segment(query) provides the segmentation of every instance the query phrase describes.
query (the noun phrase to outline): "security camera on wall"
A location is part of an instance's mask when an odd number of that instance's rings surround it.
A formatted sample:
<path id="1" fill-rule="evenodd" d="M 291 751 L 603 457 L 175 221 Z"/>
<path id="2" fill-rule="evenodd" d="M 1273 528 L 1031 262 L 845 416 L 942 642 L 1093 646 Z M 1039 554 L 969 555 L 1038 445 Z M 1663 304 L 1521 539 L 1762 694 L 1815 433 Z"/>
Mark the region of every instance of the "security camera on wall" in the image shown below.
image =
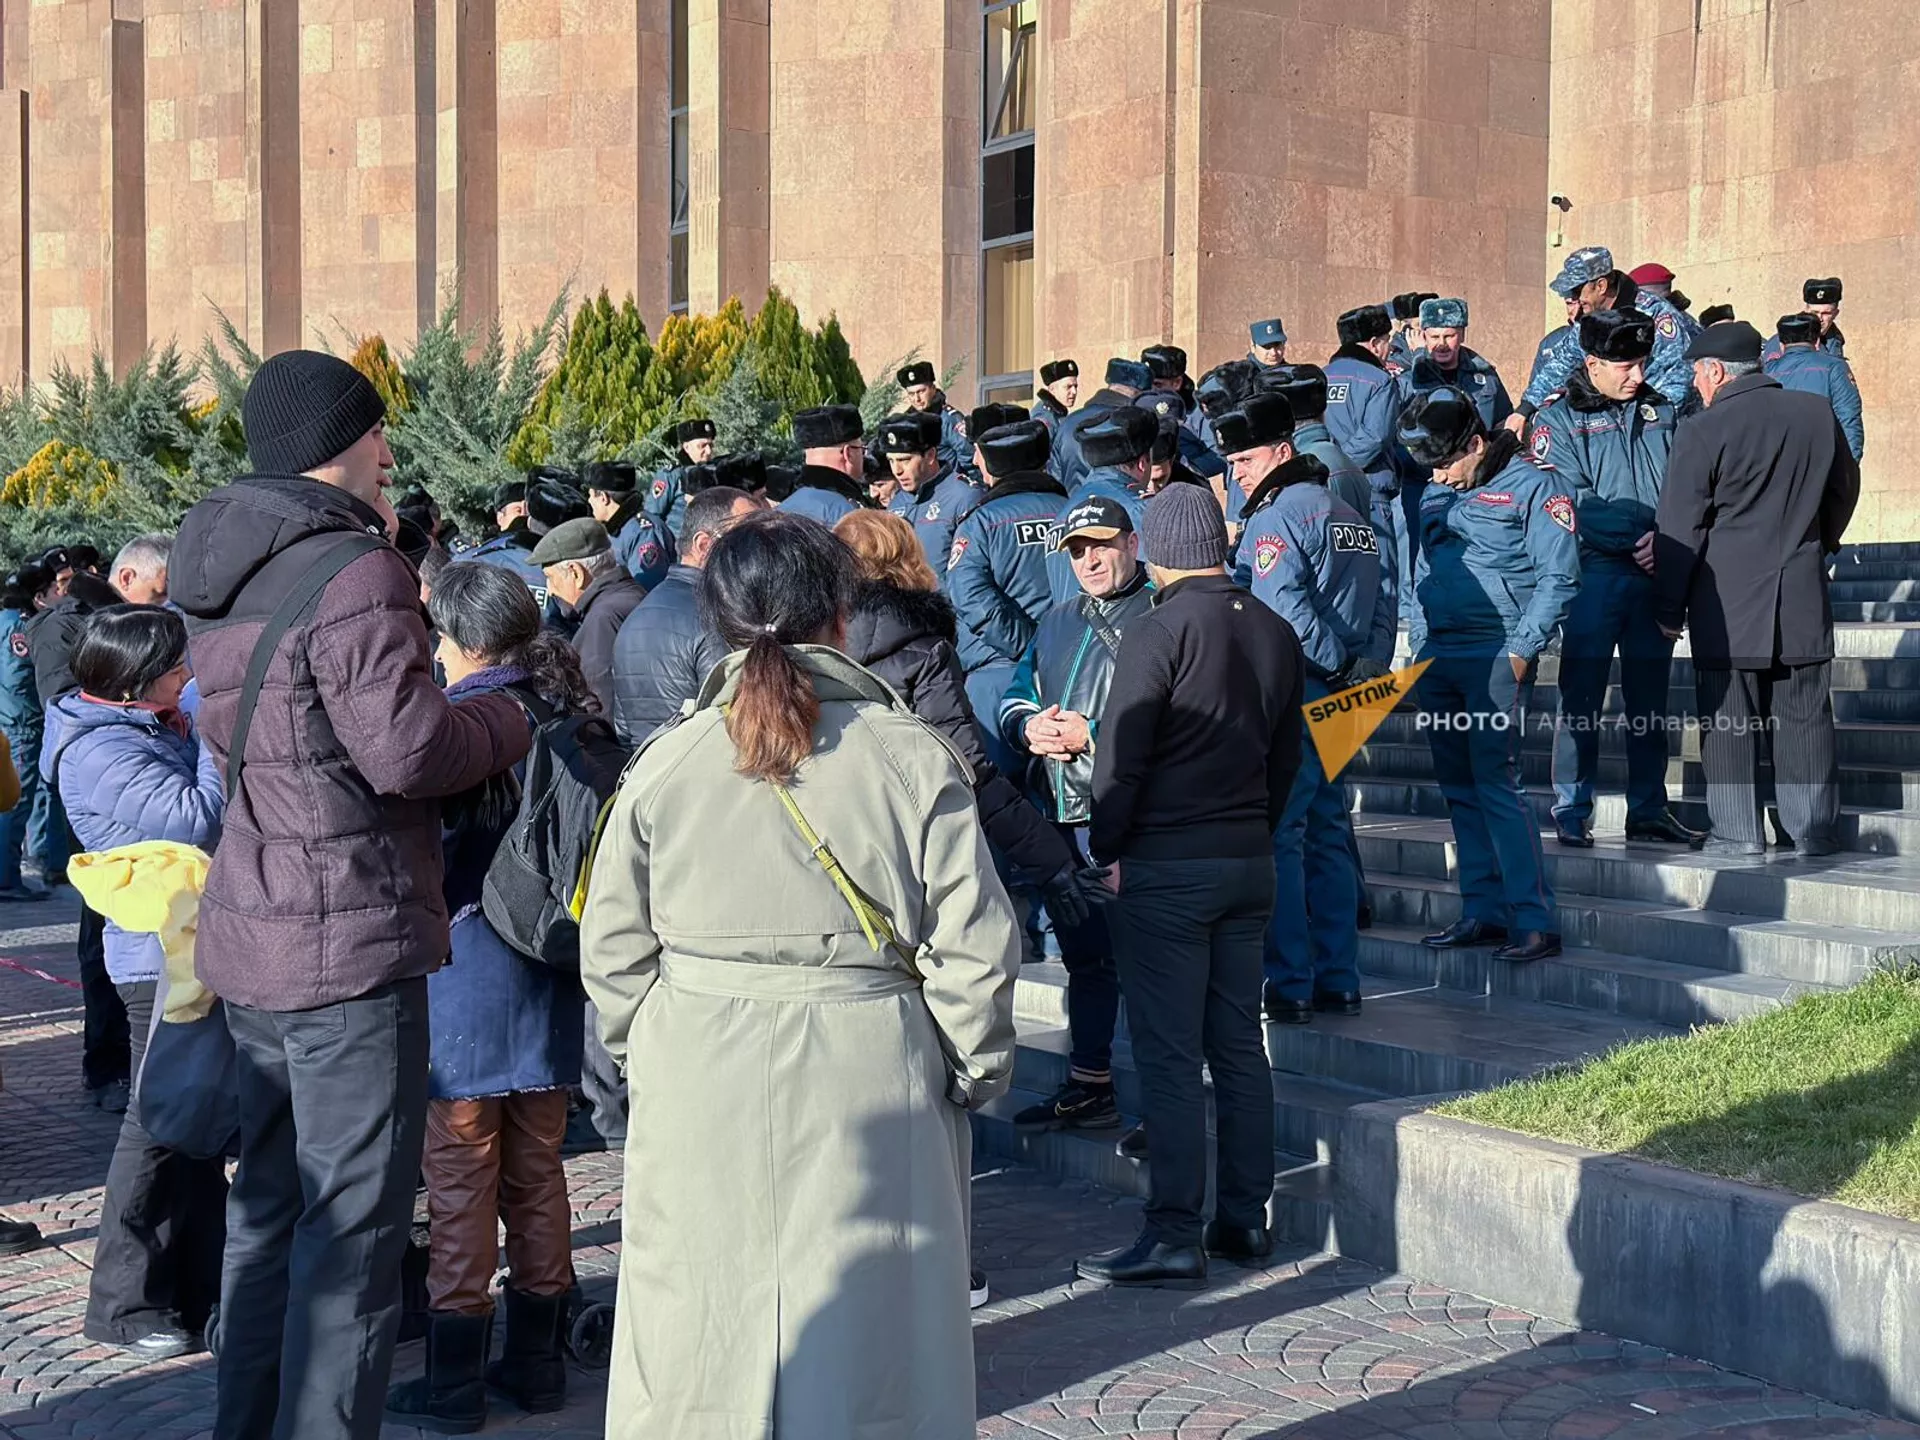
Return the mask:
<path id="1" fill-rule="evenodd" d="M 1550 196 L 1550 203 L 1559 213 L 1556 225 L 1556 230 L 1551 242 L 1552 247 L 1558 248 L 1564 244 L 1564 218 L 1572 207 L 1572 202 L 1568 196 L 1560 193 L 1555 193 Z"/>

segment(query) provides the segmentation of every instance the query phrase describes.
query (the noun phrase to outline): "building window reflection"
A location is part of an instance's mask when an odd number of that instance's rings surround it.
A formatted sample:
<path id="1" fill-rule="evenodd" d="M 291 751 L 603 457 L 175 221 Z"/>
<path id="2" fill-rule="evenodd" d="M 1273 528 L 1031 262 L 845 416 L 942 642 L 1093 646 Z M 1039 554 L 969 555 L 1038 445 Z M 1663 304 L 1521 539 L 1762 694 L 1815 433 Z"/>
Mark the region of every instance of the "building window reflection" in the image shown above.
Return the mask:
<path id="1" fill-rule="evenodd" d="M 983 9 L 983 85 L 980 337 L 980 399 L 1008 401 L 1030 399 L 1033 385 L 1034 194 L 1035 190 L 1034 92 L 1039 0 L 986 0 Z"/>
<path id="2" fill-rule="evenodd" d="M 688 92 L 688 0 L 669 0 L 670 47 L 668 73 L 670 148 L 670 221 L 668 238 L 669 252 L 669 309 L 685 312 L 689 299 L 689 240 L 690 194 Z"/>

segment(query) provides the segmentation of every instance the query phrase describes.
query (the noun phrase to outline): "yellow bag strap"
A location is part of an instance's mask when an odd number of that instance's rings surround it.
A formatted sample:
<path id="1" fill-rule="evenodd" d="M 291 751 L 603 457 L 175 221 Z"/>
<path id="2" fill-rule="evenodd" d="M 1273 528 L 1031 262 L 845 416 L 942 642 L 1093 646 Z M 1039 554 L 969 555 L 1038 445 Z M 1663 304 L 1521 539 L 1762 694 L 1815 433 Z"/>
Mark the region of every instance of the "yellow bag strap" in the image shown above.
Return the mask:
<path id="1" fill-rule="evenodd" d="M 897 947 L 897 936 L 889 918 L 884 911 L 855 885 L 838 859 L 809 823 L 787 787 L 775 785 L 774 789 L 814 859 L 821 865 L 854 912 L 871 949 L 877 952 L 885 945 Z"/>

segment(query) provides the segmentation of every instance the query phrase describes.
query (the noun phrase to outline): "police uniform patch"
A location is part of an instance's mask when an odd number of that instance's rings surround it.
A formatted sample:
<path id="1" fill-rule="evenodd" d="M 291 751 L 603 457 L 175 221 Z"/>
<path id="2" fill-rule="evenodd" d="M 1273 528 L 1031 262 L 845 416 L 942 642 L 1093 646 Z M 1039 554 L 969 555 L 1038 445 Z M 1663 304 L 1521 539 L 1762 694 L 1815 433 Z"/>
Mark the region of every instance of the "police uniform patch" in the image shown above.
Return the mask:
<path id="1" fill-rule="evenodd" d="M 1666 313 L 1661 315 L 1656 324 L 1657 333 L 1661 338 L 1671 340 L 1678 334 L 1678 325 L 1676 317 L 1671 313 Z"/>
<path id="2" fill-rule="evenodd" d="M 1548 464 L 1552 445 L 1552 433 L 1549 427 L 1541 426 L 1536 429 L 1532 443 L 1531 454 L 1536 463 L 1543 465 Z"/>
<path id="3" fill-rule="evenodd" d="M 1350 382 L 1340 381 L 1330 383 L 1328 387 L 1328 404 L 1343 404 L 1348 402 L 1350 387 Z"/>
<path id="4" fill-rule="evenodd" d="M 1475 385 L 1484 388 L 1490 383 L 1490 376 L 1483 372 L 1475 374 L 1474 379 Z"/>
<path id="5" fill-rule="evenodd" d="M 1650 404 L 1643 404 L 1640 408 L 1640 414 L 1643 421 L 1654 422 L 1658 420 L 1659 416 L 1657 408 Z"/>
<path id="6" fill-rule="evenodd" d="M 659 562 L 662 555 L 661 547 L 653 541 L 649 541 L 640 548 L 637 556 L 642 568 L 650 568 Z"/>
<path id="7" fill-rule="evenodd" d="M 1264 577 L 1274 569 L 1286 549 L 1285 543 L 1279 537 L 1262 537 L 1256 544 L 1254 558 L 1254 570 L 1256 575 Z"/>
<path id="8" fill-rule="evenodd" d="M 1483 492 L 1473 497 L 1480 503 L 1492 505 L 1507 506 L 1513 504 L 1513 495 L 1509 492 Z"/>
<path id="9" fill-rule="evenodd" d="M 937 521 L 940 517 L 940 506 L 938 500 L 929 505 L 924 520 L 928 522 Z"/>
<path id="10" fill-rule="evenodd" d="M 663 477 L 659 477 L 653 481 L 650 492 L 651 496 L 656 499 L 663 497 L 668 491 L 668 481 Z"/>
<path id="11" fill-rule="evenodd" d="M 1337 553 L 1355 553 L 1378 554 L 1378 541 L 1371 524 L 1343 522 L 1334 522 L 1329 527 L 1329 542 L 1332 550 Z"/>
<path id="12" fill-rule="evenodd" d="M 1575 511 L 1570 496 L 1563 494 L 1556 494 L 1551 496 L 1544 502 L 1543 509 L 1554 522 L 1570 533 L 1575 533 Z"/>
<path id="13" fill-rule="evenodd" d="M 27 637 L 22 631 L 16 630 L 10 638 L 9 644 L 12 652 L 16 657 L 23 659 L 27 658 L 29 654 L 29 643 Z"/>
<path id="14" fill-rule="evenodd" d="M 1016 543 L 1022 546 L 1047 545 L 1051 543 L 1054 522 L 1048 518 L 1038 520 L 1019 520 L 1015 524 Z"/>
<path id="15" fill-rule="evenodd" d="M 954 540 L 950 553 L 947 568 L 950 570 L 956 566 L 964 555 L 969 545 L 969 537 L 959 536 Z"/>

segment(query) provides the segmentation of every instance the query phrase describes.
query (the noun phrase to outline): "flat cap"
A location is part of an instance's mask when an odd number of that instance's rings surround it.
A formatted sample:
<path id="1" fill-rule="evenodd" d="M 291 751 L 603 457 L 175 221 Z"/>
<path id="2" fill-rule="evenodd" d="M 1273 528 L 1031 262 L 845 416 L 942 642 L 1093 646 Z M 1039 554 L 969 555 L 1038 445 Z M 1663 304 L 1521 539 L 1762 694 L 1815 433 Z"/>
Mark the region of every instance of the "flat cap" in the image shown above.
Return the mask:
<path id="1" fill-rule="evenodd" d="M 572 561 L 586 560 L 610 551 L 611 543 L 602 524 L 588 517 L 569 520 L 555 527 L 542 537 L 529 556 L 531 564 L 542 568 Z"/>
<path id="2" fill-rule="evenodd" d="M 1687 360 L 1715 359 L 1737 363 L 1755 363 L 1759 361 L 1763 345 L 1763 338 L 1755 327 L 1744 321 L 1733 321 L 1704 328 L 1693 340 L 1686 354 Z"/>
<path id="3" fill-rule="evenodd" d="M 861 438 L 862 426 L 859 410 L 852 405 L 828 405 L 799 412 L 793 418 L 793 439 L 801 449 L 828 448 L 848 444 Z"/>
<path id="4" fill-rule="evenodd" d="M 1287 339 L 1282 320 L 1277 317 L 1253 322 L 1250 326 L 1250 335 L 1252 343 L 1257 346 L 1276 346 L 1285 344 Z"/>
<path id="5" fill-rule="evenodd" d="M 921 454 L 937 449 L 941 439 L 941 421 L 937 415 L 919 411 L 910 411 L 888 417 L 880 423 L 876 431 L 877 448 L 883 456 Z"/>
<path id="6" fill-rule="evenodd" d="M 1601 360 L 1627 362 L 1643 360 L 1650 356 L 1654 347 L 1655 331 L 1653 318 L 1635 308 L 1600 310 L 1582 317 L 1579 323 L 1579 337 L 1582 350 L 1587 355 Z"/>
<path id="7" fill-rule="evenodd" d="M 1842 301 L 1843 287 L 1841 279 L 1836 276 L 1823 279 L 1807 279 L 1803 286 L 1803 304 L 1838 304 Z"/>
<path id="8" fill-rule="evenodd" d="M 1419 321 L 1422 329 L 1440 329 L 1444 328 L 1465 329 L 1469 322 L 1469 312 L 1467 302 L 1460 298 L 1435 298 L 1423 300 L 1419 308 Z"/>
<path id="9" fill-rule="evenodd" d="M 1554 293 L 1569 299 L 1588 283 L 1602 278 L 1614 270 L 1614 262 L 1610 250 L 1601 246 L 1590 246 L 1575 250 L 1565 261 L 1559 274 L 1549 285 Z"/>
<path id="10" fill-rule="evenodd" d="M 1152 380 L 1177 379 L 1185 375 L 1188 361 L 1187 353 L 1181 347 L 1170 345 L 1155 345 L 1144 348 L 1139 358 L 1147 367 Z"/>
<path id="11" fill-rule="evenodd" d="M 1064 358 L 1043 363 L 1039 369 L 1039 375 L 1043 386 L 1049 386 L 1066 377 L 1077 377 L 1080 372 L 1076 361 L 1070 358 Z"/>
<path id="12" fill-rule="evenodd" d="M 1105 372 L 1105 384 L 1109 386 L 1123 386 L 1137 390 L 1145 390 L 1151 387 L 1152 376 L 1147 366 L 1142 362 L 1122 357 L 1113 357 L 1108 361 Z"/>
<path id="13" fill-rule="evenodd" d="M 1018 472 L 1036 472 L 1044 469 L 1051 451 L 1051 438 L 1046 426 L 1039 421 L 1026 420 L 995 428 L 975 437 L 975 443 L 989 474 L 997 478 L 1008 476 Z"/>
<path id="14" fill-rule="evenodd" d="M 921 360 L 908 363 L 896 372 L 896 382 L 904 388 L 922 385 L 932 385 L 936 383 L 936 374 L 932 361 Z"/>
<path id="15" fill-rule="evenodd" d="M 1080 428 L 1078 435 L 1083 459 L 1090 468 L 1128 464 L 1150 451 L 1159 427 L 1158 418 L 1150 411 L 1130 406 L 1111 411 L 1097 422 Z"/>
<path id="16" fill-rule="evenodd" d="M 1454 387 L 1443 386 L 1414 395 L 1403 410 L 1398 429 L 1398 439 L 1416 464 L 1432 468 L 1451 462 L 1464 454 L 1471 440 L 1485 431 L 1477 410 L 1464 393 Z"/>
<path id="17" fill-rule="evenodd" d="M 1339 343 L 1344 346 L 1358 344 L 1390 334 L 1392 323 L 1384 306 L 1364 305 L 1340 314 L 1336 322 Z"/>

